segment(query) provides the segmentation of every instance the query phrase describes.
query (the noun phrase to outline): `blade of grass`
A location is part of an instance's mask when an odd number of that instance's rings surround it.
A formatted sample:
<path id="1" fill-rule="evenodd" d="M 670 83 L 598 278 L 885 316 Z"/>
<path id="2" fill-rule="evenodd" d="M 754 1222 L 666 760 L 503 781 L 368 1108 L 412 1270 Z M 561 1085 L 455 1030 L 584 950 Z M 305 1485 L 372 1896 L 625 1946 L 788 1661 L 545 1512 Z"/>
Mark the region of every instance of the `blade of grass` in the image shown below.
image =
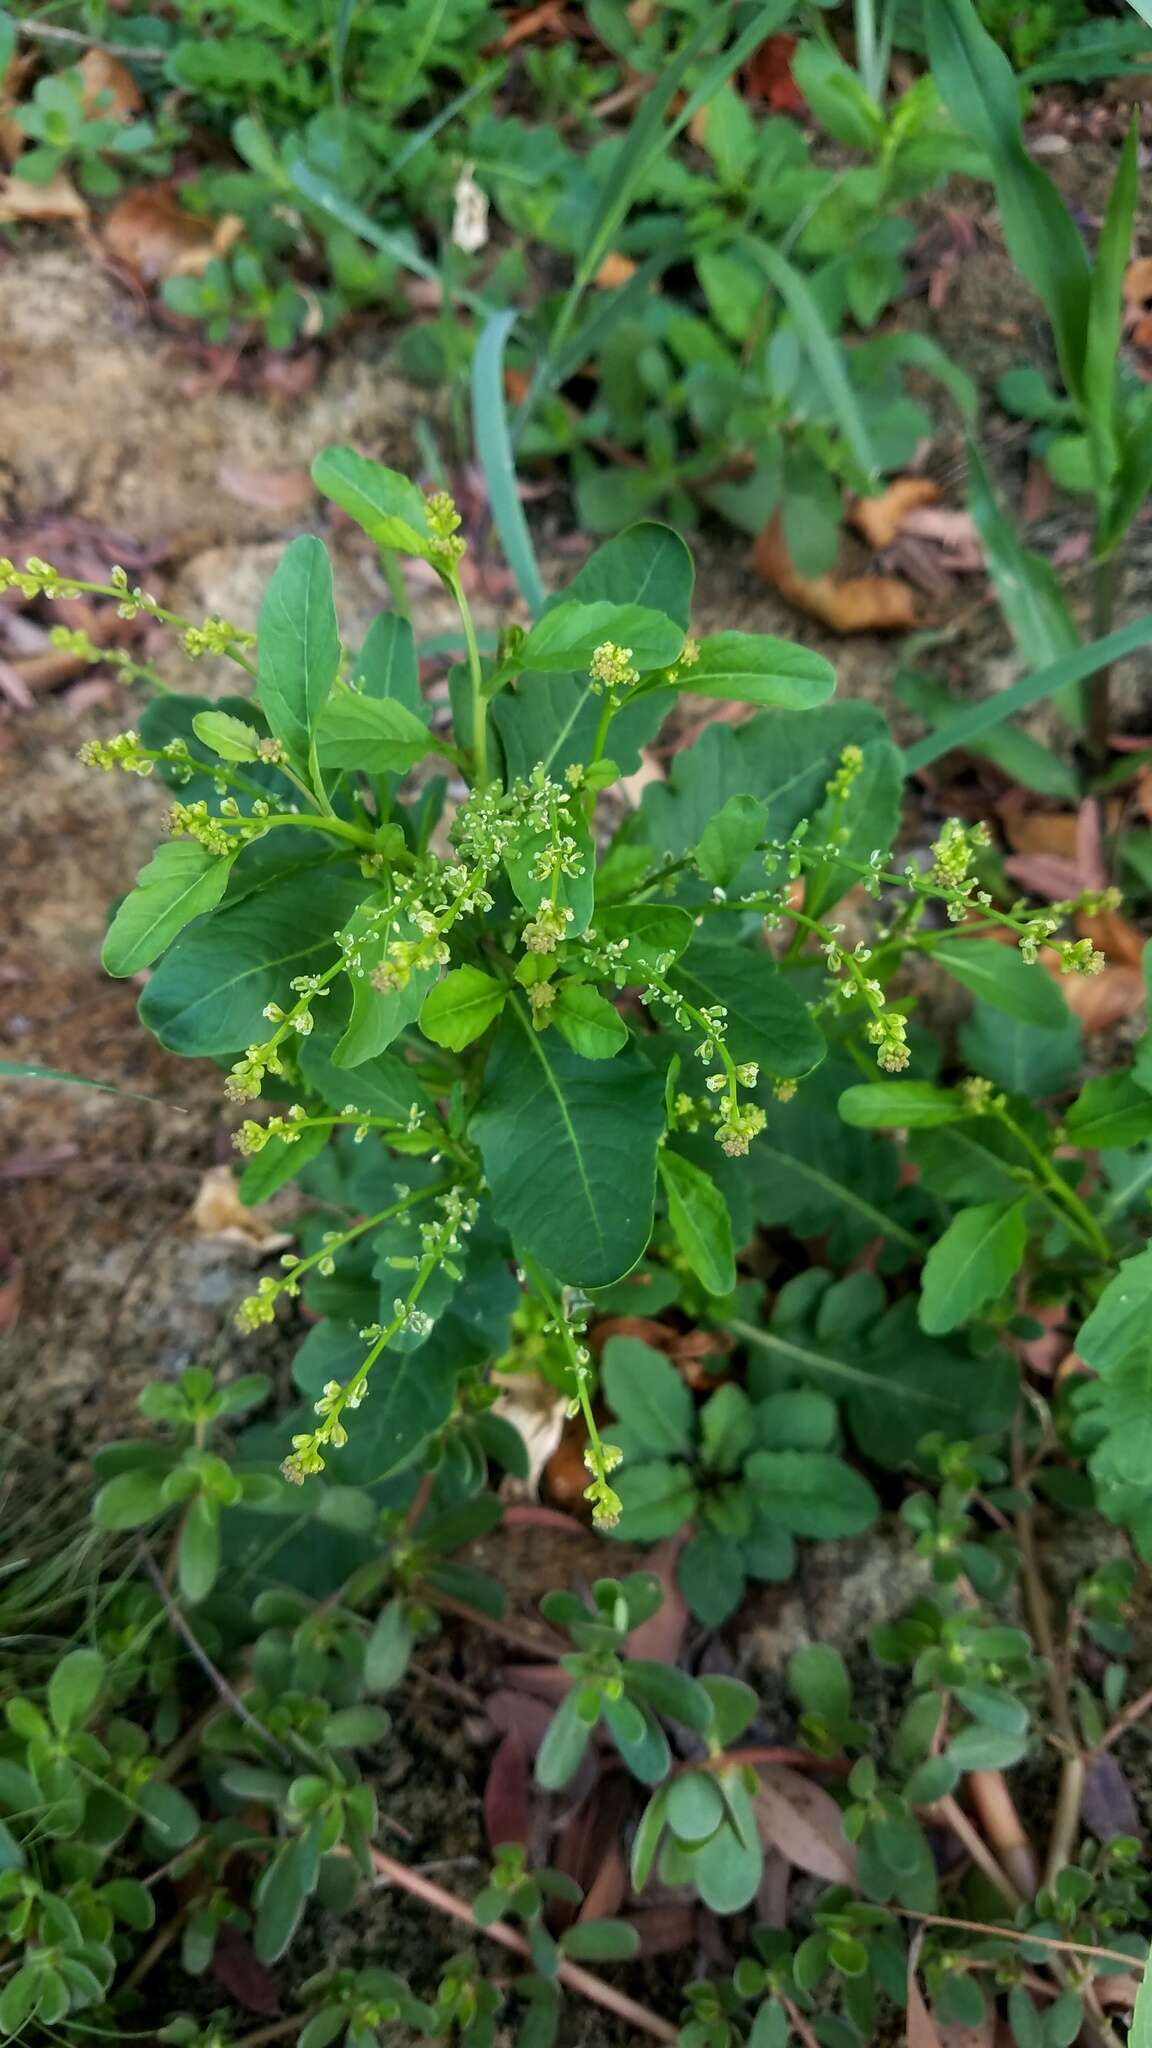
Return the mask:
<path id="1" fill-rule="evenodd" d="M 1052 662 L 1071 652 L 1079 644 L 1079 635 L 1050 564 L 1023 545 L 995 497 L 979 446 L 972 440 L 968 446 L 969 482 L 969 509 L 978 532 L 1001 608 L 1018 653 L 1026 661 Z"/>
<path id="2" fill-rule="evenodd" d="M 396 155 L 389 160 L 389 173 L 394 179 L 411 159 L 483 91 L 503 74 L 503 66 L 493 66 L 449 102 L 421 128 L 410 135 Z"/>
<path id="3" fill-rule="evenodd" d="M 690 69 L 716 33 L 718 19 L 732 21 L 732 6 L 705 13 L 705 18 L 674 55 L 649 94 L 629 132 L 589 222 L 585 244 L 572 281 L 515 422 L 512 438 L 516 444 L 541 394 L 555 385 L 557 364 L 571 331 L 584 294 L 596 275 L 648 171 L 713 94 L 791 12 L 792 0 L 767 0 L 738 36 L 712 60 L 696 87 L 686 96 L 671 122 L 665 119 Z"/>
<path id="4" fill-rule="evenodd" d="M 905 773 L 912 774 L 952 750 L 995 729 L 1008 719 L 1068 687 L 1082 681 L 1119 660 L 1152 644 L 1152 613 L 1147 613 L 1127 626 L 1055 660 L 1001 693 L 977 703 L 904 752 Z"/>
<path id="5" fill-rule="evenodd" d="M 878 475 L 878 465 L 866 425 L 845 369 L 842 351 L 830 332 L 804 278 L 777 249 L 760 243 L 740 245 L 734 251 L 746 267 L 761 271 L 780 295 L 794 323 L 800 341 L 820 381 L 843 434 L 860 469 L 870 478 Z"/>
<path id="6" fill-rule="evenodd" d="M 1112 185 L 1092 273 L 1085 362 L 1085 414 L 1098 498 L 1103 499 L 1120 467 L 1120 422 L 1117 400 L 1117 371 L 1124 315 L 1124 278 L 1130 257 L 1139 179 L 1138 156 L 1139 126 L 1135 113 L 1131 119 Z"/>
<path id="7" fill-rule="evenodd" d="M 387 256 L 399 266 L 424 279 L 437 284 L 451 297 L 472 311 L 486 317 L 497 310 L 492 304 L 465 287 L 446 285 L 442 272 L 404 238 L 381 228 L 359 207 L 303 160 L 296 159 L 287 166 L 289 180 L 301 197 Z"/>
<path id="8" fill-rule="evenodd" d="M 485 480 L 492 517 L 506 558 L 534 618 L 541 610 L 545 594 L 517 483 L 506 405 L 504 382 L 504 352 L 507 339 L 518 317 L 514 308 L 495 313 L 484 326 L 474 353 L 471 378 L 473 427 L 476 454 Z"/>
<path id="9" fill-rule="evenodd" d="M 987 151 L 992 165 L 1005 241 L 1015 264 L 1043 300 L 1052 325 L 1065 383 L 1074 396 L 1083 397 L 1090 268 L 1082 238 L 1054 184 L 1027 152 L 1022 139 L 1019 90 L 1006 54 L 981 25 L 971 0 L 925 0 L 923 13 L 930 66 L 943 100 L 958 125 Z"/>
<path id="10" fill-rule="evenodd" d="M 116 1085 L 66 1071 L 29 1063 L 0 1060 L 0 1080 L 26 1080 L 73 1085 L 110 1093 L 129 1099 L 157 1104 L 181 1114 L 189 1113 L 184 1107 L 160 1097 L 122 1088 Z"/>

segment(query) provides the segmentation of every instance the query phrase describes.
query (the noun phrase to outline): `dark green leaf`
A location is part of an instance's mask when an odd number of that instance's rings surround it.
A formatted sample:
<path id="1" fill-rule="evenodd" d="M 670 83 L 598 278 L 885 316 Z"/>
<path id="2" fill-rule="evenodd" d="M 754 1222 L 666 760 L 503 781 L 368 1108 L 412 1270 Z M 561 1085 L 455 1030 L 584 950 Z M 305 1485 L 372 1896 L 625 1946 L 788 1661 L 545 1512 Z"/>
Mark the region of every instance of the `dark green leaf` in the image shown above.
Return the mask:
<path id="1" fill-rule="evenodd" d="M 106 971 L 115 976 L 132 975 L 153 962 L 170 944 L 184 926 L 216 905 L 225 891 L 231 871 L 231 859 L 214 856 L 196 841 L 178 840 L 163 843 L 138 875 L 138 885 L 121 903 L 106 936 L 100 959 Z"/>
<path id="2" fill-rule="evenodd" d="M 1029 965 L 1016 949 L 989 939 L 967 939 L 946 937 L 932 948 L 932 958 L 982 1001 L 1012 1017 L 1041 1028 L 1057 1030 L 1066 1026 L 1068 1008 L 1057 986 L 1040 965 Z"/>
<path id="3" fill-rule="evenodd" d="M 960 1210 L 929 1254 L 923 1271 L 920 1310 L 921 1328 L 936 1336 L 957 1329 L 987 1304 L 1001 1296 L 1023 1261 L 1027 1238 L 1023 1200 L 1010 1204 L 990 1203 Z"/>
<path id="4" fill-rule="evenodd" d="M 696 662 L 682 665 L 678 674 L 679 687 L 701 696 L 802 711 L 823 703 L 835 690 L 835 670 L 825 658 L 809 650 L 771 636 L 729 631 L 700 640 Z"/>
<path id="5" fill-rule="evenodd" d="M 258 687 L 260 704 L 273 734 L 281 740 L 299 767 L 307 767 L 312 734 L 339 671 L 341 648 L 333 594 L 331 565 L 323 544 L 313 536 L 300 536 L 288 545 L 266 590 L 258 620 Z"/>
<path id="6" fill-rule="evenodd" d="M 880 1506 L 868 1481 L 841 1460 L 822 1452 L 778 1451 L 755 1451 L 745 1467 L 748 1484 L 762 1510 L 796 1536 L 827 1539 L 857 1534 L 875 1523 Z"/>
<path id="7" fill-rule="evenodd" d="M 730 1293 L 736 1281 L 731 1218 L 722 1194 L 710 1177 L 690 1161 L 664 1147 L 658 1155 L 658 1167 L 668 1206 L 669 1220 L 682 1253 L 707 1292 L 716 1296 Z"/>

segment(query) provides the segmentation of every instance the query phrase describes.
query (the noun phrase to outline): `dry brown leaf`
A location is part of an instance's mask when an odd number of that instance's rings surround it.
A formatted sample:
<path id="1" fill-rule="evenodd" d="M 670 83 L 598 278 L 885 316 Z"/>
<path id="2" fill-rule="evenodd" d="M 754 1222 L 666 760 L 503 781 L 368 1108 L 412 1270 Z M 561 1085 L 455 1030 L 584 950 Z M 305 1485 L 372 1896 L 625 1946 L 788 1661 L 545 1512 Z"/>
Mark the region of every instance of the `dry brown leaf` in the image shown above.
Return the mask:
<path id="1" fill-rule="evenodd" d="M 227 215 L 214 222 L 192 214 L 180 205 L 168 184 L 139 188 L 117 203 L 103 225 L 103 243 L 109 255 L 136 275 L 143 284 L 154 284 L 170 276 L 201 276 L 212 259 L 226 254 L 244 228 L 239 216 Z"/>
<path id="2" fill-rule="evenodd" d="M 271 470 L 250 469 L 238 464 L 226 461 L 218 466 L 217 479 L 223 490 L 239 502 L 258 510 L 273 512 L 290 519 L 310 511 L 315 493 L 309 474 L 305 469 Z"/>
<path id="3" fill-rule="evenodd" d="M 942 550 L 947 568 L 957 573 L 979 573 L 985 566 L 984 553 L 972 517 L 967 511 L 935 506 L 925 506 L 908 514 L 901 529 L 901 537 L 925 541 Z"/>
<path id="4" fill-rule="evenodd" d="M 765 1765 L 758 1770 L 759 1783 L 753 1802 L 764 1843 L 773 1845 L 796 1867 L 833 1884 L 856 1885 L 855 1853 L 843 1834 L 841 1809 L 831 1795 L 813 1780 L 784 1765 Z"/>
<path id="5" fill-rule="evenodd" d="M 986 2007 L 984 2021 L 978 2025 L 967 2025 L 962 2023 L 936 2024 L 936 2033 L 940 2048 L 993 2048 L 996 2032 L 996 2015 L 991 2008 Z"/>
<path id="6" fill-rule="evenodd" d="M 1047 948 L 1041 955 L 1043 963 L 1060 988 L 1069 1008 L 1081 1021 L 1085 1034 L 1099 1032 L 1139 1013 L 1145 1002 L 1144 976 L 1137 968 L 1122 964 L 1108 965 L 1097 975 L 1066 975 L 1061 972 L 1058 953 Z"/>
<path id="7" fill-rule="evenodd" d="M 657 1576 L 664 1593 L 662 1605 L 648 1619 L 637 1626 L 628 1636 L 627 1653 L 632 1658 L 656 1662 L 675 1664 L 679 1657 L 688 1620 L 687 1606 L 678 1584 L 677 1574 L 678 1558 L 688 1536 L 686 1528 L 659 1543 L 645 1558 L 645 1570 Z"/>
<path id="8" fill-rule="evenodd" d="M 526 1478 L 510 1483 L 509 1490 L 515 1498 L 538 1499 L 542 1473 L 557 1450 L 563 1436 L 567 1404 L 566 1395 L 536 1374 L 528 1373 L 520 1375 L 500 1375 L 498 1382 L 500 1389 L 493 1412 L 516 1428 L 526 1447 L 528 1469 Z"/>
<path id="9" fill-rule="evenodd" d="M 636 272 L 638 266 L 633 259 L 618 251 L 610 251 L 604 259 L 594 277 L 594 284 L 603 289 L 612 289 L 626 284 Z"/>
<path id="10" fill-rule="evenodd" d="M 230 1165 L 218 1165 L 206 1170 L 190 1214 L 191 1220 L 198 1236 L 219 1238 L 266 1252 L 283 1249 L 294 1240 L 270 1221 L 268 1208 L 261 1206 L 245 1206 L 239 1199 L 236 1180 Z"/>
<path id="11" fill-rule="evenodd" d="M 791 561 L 777 520 L 772 520 L 756 542 L 753 554 L 754 567 L 792 604 L 839 634 L 850 634 L 869 631 L 909 631 L 917 625 L 914 593 L 908 584 L 896 578 L 875 576 L 852 578 L 839 582 L 830 573 L 810 579 L 800 575 Z"/>
<path id="12" fill-rule="evenodd" d="M 1126 310 L 1130 320 L 1136 319 L 1148 312 L 1152 304 L 1152 258 L 1145 257 L 1134 260 L 1128 267 L 1124 277 L 1123 292 Z"/>
<path id="13" fill-rule="evenodd" d="M 1110 962 L 1140 969 L 1143 963 L 1144 943 L 1142 936 L 1133 924 L 1116 911 L 1106 911 L 1095 914 L 1079 913 L 1076 924 L 1079 935 L 1090 938 L 1094 946 L 1104 953 Z"/>
<path id="14" fill-rule="evenodd" d="M 890 545 L 901 531 L 909 515 L 917 509 L 936 504 L 941 494 L 939 486 L 929 478 L 899 477 L 877 496 L 855 499 L 848 514 L 852 522 L 875 549 L 880 550 Z"/>
<path id="15" fill-rule="evenodd" d="M 0 222 L 73 222 L 84 225 L 88 218 L 88 207 L 69 177 L 61 170 L 45 183 L 34 184 L 11 175 L 0 178 Z"/>
<path id="16" fill-rule="evenodd" d="M 1078 812 L 1051 812 L 1021 808 L 1005 804 L 1000 813 L 1005 834 L 1015 853 L 1055 855 L 1070 861 L 1076 861 L 1078 846 Z"/>
<path id="17" fill-rule="evenodd" d="M 131 120 L 143 104 L 140 91 L 132 74 L 122 62 L 99 48 L 88 49 L 77 66 L 83 80 L 83 112 L 89 118 Z"/>
<path id="18" fill-rule="evenodd" d="M 910 1944 L 907 1967 L 907 2014 L 906 2037 L 907 2048 L 941 2048 L 940 2036 L 920 1990 L 917 1971 L 923 1935 L 919 1930 Z"/>

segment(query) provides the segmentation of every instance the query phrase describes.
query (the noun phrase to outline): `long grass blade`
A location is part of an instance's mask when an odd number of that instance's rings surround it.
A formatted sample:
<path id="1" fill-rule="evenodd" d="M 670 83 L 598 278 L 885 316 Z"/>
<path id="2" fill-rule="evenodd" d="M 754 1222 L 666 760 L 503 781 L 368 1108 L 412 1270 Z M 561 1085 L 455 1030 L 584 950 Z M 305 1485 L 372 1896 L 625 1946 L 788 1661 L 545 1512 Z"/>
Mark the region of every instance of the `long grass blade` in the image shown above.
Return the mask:
<path id="1" fill-rule="evenodd" d="M 995 729 L 1008 719 L 1068 687 L 1081 682 L 1123 658 L 1152 645 L 1152 613 L 1148 613 L 1126 626 L 1057 659 L 1004 691 L 975 704 L 904 752 L 905 773 L 912 774 L 949 752 Z"/>
<path id="2" fill-rule="evenodd" d="M 160 1097 L 122 1088 L 116 1085 L 66 1071 L 29 1063 L 0 1060 L 0 1082 L 7 1080 L 27 1080 L 35 1082 L 65 1084 L 111 1093 L 124 1098 L 157 1104 L 181 1114 L 189 1113 L 184 1107 Z"/>
<path id="3" fill-rule="evenodd" d="M 288 165 L 288 178 L 301 197 L 411 273 L 441 286 L 450 297 L 485 318 L 497 309 L 482 297 L 465 287 L 453 284 L 406 239 L 379 227 L 364 210 L 351 201 L 309 164 L 297 158 Z"/>
<path id="4" fill-rule="evenodd" d="M 846 371 L 841 349 L 830 333 L 806 280 L 779 251 L 765 244 L 743 244 L 736 252 L 747 266 L 761 270 L 780 295 L 794 323 L 800 341 L 823 387 L 834 415 L 860 469 L 868 478 L 878 475 L 878 465 L 868 430 Z"/>
<path id="5" fill-rule="evenodd" d="M 471 388 L 475 450 L 484 476 L 493 520 L 509 565 L 534 618 L 540 612 L 545 594 L 517 483 L 504 389 L 504 352 L 507 339 L 517 319 L 516 310 L 510 309 L 493 314 L 482 331 L 473 356 Z"/>

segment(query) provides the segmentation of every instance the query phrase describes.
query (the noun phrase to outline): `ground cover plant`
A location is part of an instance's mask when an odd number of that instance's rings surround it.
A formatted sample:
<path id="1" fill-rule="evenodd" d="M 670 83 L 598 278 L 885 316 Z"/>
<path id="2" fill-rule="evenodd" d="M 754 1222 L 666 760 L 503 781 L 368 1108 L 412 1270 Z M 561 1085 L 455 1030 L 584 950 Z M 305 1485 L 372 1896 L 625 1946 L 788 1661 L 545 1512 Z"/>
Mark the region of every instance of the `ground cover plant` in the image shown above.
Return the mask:
<path id="1" fill-rule="evenodd" d="M 238 1329 L 296 1338 L 289 1413 L 266 1377 L 190 1367 L 145 1389 L 140 1432 L 96 1451 L 90 1522 L 61 1541 L 17 1515 L 0 1582 L 0 2033 L 24 2041 L 144 2036 L 205 2048 L 285 2038 L 358 2047 L 405 2035 L 541 2048 L 593 2006 L 628 2033 L 700 2048 L 979 2043 L 1147 2048 L 1148 1903 L 1139 1743 L 1151 1700 L 1139 1625 L 1152 1537 L 1147 1191 L 1152 1175 L 1152 1069 L 1145 1040 L 1086 1062 L 1074 998 L 1099 979 L 1123 881 L 1148 877 L 1147 834 L 1110 808 L 1143 762 L 1114 750 L 1109 668 L 1152 633 L 1147 618 L 1113 630 L 1111 569 L 1147 486 L 1147 407 L 1115 357 L 1134 209 L 1135 137 L 1125 146 L 1094 260 L 1020 139 L 1017 86 L 967 0 L 944 0 L 923 20 L 935 122 L 987 162 L 1013 257 L 1046 306 L 1065 393 L 1057 423 L 1094 501 L 1095 638 L 1085 643 L 1052 572 L 1020 546 L 971 447 L 974 513 L 1027 675 L 902 748 L 877 707 L 836 693 L 833 665 L 796 640 L 698 629 L 692 553 L 670 525 L 634 519 L 547 597 L 517 494 L 502 361 L 511 314 L 485 327 L 474 374 L 476 446 L 526 603 L 490 635 L 472 617 L 462 518 L 454 500 L 341 446 L 318 455 L 315 485 L 377 548 L 395 602 L 357 637 L 342 632 L 326 545 L 304 533 L 278 559 L 255 628 L 174 614 L 125 571 L 77 580 L 42 559 L 0 563 L 0 587 L 27 600 L 92 600 L 235 668 L 232 695 L 167 692 L 163 656 L 118 661 L 140 698 L 133 725 L 83 746 L 88 769 L 166 785 L 165 836 L 111 914 L 102 959 L 110 976 L 141 980 L 140 1021 L 166 1051 L 219 1072 L 245 1207 L 298 1187 L 292 1246 L 235 1305 Z M 453 1891 L 397 1850 L 381 1787 L 411 1690 L 437 1685 L 502 1736 L 484 1790 L 492 1868 Z M 1060 692 L 1070 737 L 1063 784 L 1109 859 L 1092 885 L 1021 893 L 995 822 L 917 787 L 918 770 L 977 746 L 1037 769 L 1038 744 L 1008 721 Z M 723 1629 L 762 1586 L 794 1586 L 813 1553 L 871 1535 L 913 1566 L 914 1589 L 856 1659 L 817 1638 L 789 1656 L 773 1702 L 725 1662 Z M 561 1396 L 597 1562 L 544 1595 L 539 1633 L 519 1627 L 485 1547 L 519 1513 L 530 1458 L 504 1397 L 525 1376 Z M 362 1917 L 382 1885 L 469 1929 L 466 1949 L 418 1975 Z M 895 9 L 847 67 L 815 30 L 796 74 L 838 109 L 880 105 Z M 768 250 L 810 373 L 838 420 L 854 417 L 798 269 Z M 449 1628 L 532 1656 L 504 1673 L 501 1709 L 435 1663 Z M 688 704 L 712 714 L 633 805 L 621 785 Z M 425 630 L 410 564 L 456 608 L 450 635 Z M 706 135 L 740 123 L 728 85 L 710 76 Z M 565 1814 L 599 1843 L 573 1873 Z M 60 628 L 79 659 L 100 654 L 83 628 Z M 582 318 L 579 274 L 556 325 Z"/>

